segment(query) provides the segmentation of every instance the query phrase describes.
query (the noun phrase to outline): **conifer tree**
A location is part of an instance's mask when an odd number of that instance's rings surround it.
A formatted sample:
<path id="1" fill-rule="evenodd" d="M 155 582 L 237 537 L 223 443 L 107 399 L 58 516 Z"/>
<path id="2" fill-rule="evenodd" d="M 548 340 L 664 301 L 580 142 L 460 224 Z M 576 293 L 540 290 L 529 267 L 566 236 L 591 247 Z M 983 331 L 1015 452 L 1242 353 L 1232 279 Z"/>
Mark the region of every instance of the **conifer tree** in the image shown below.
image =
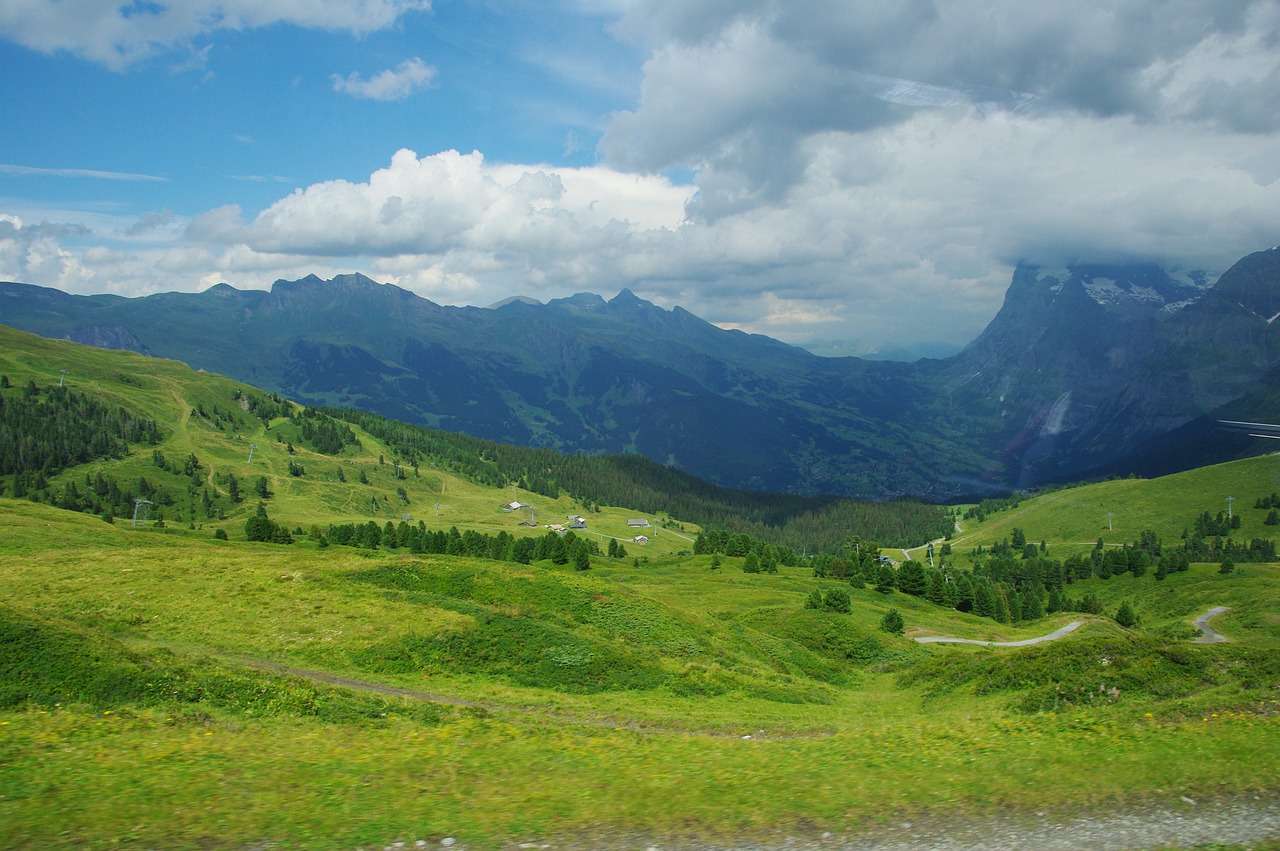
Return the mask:
<path id="1" fill-rule="evenodd" d="M 905 631 L 905 622 L 901 613 L 895 608 L 889 608 L 881 619 L 880 626 L 882 630 L 891 634 L 900 635 Z"/>
<path id="2" fill-rule="evenodd" d="M 1117 624 L 1125 628 L 1131 628 L 1137 624 L 1138 619 L 1134 611 L 1127 600 L 1122 602 L 1114 618 Z"/>

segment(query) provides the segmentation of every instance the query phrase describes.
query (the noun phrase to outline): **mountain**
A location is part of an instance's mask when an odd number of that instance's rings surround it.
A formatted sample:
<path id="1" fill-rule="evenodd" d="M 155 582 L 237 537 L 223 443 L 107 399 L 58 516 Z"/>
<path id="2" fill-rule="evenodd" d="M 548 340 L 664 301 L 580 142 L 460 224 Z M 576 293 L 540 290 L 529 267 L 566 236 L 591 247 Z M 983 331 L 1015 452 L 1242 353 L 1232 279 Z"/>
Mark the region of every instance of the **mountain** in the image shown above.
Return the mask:
<path id="1" fill-rule="evenodd" d="M 540 305 L 517 299 L 495 309 L 444 307 L 359 274 L 322 281 L 313 276 L 297 281 L 277 281 L 270 292 L 240 291 L 222 284 L 198 294 L 161 294 L 138 299 L 96 296 L 80 297 L 18 284 L 0 284 L 3 322 L 23 330 L 92 344 L 109 338 L 133 350 L 184 361 L 195 367 L 231 376 L 304 402 L 363 408 L 383 415 L 504 442 L 588 452 L 635 452 L 723 485 L 764 490 L 876 495 L 929 492 L 935 476 L 910 419 L 923 392 L 914 389 L 915 368 L 904 364 L 871 364 L 855 359 L 824 359 L 766 337 L 720 329 L 682 309 L 664 310 L 624 290 L 610 300 L 586 293 Z"/>
<path id="2" fill-rule="evenodd" d="M 1271 321 L 1280 309 L 1280 249 L 1243 257 L 1211 287 L 1196 277 L 1175 278 L 1153 266 L 1079 266 L 1062 273 L 1046 273 L 1032 266 L 1018 266 L 1001 311 L 977 339 L 943 366 L 948 404 L 988 424 L 1012 485 L 1024 486 L 1094 473 L 1158 473 L 1246 454 L 1259 447 L 1228 439 L 1231 450 L 1224 455 L 1203 444 L 1221 418 L 1270 418 L 1280 411 L 1266 404 L 1267 388 L 1275 389 L 1280 340 Z M 1175 440 L 1162 450 L 1158 445 L 1188 429 L 1196 440 Z M 1170 453 L 1187 458 L 1171 465 Z"/>
<path id="3" fill-rule="evenodd" d="M 141 298 L 78 296 L 21 284 L 0 284 L 0 322 L 47 336 L 173 358 L 314 404 L 347 406 L 493 440 L 579 452 L 633 452 L 733 488 L 883 497 L 905 494 L 939 497 L 1203 460 L 1210 449 L 1203 432 L 1225 411 L 1235 420 L 1270 416 L 1277 389 L 1280 250 L 1244 257 L 1211 288 L 1204 279 L 1144 266 L 1080 265 L 1058 273 L 1019 265 L 999 314 L 979 337 L 953 358 L 905 363 L 820 357 L 769 338 L 719 328 L 680 308 L 665 310 L 624 290 L 610 300 L 586 292 L 544 304 L 518 297 L 491 308 L 449 308 L 359 275 L 276 282 L 270 292 L 241 291 L 222 283 L 198 294 L 167 293 Z M 1261 450 L 1238 437 L 1229 457 Z"/>

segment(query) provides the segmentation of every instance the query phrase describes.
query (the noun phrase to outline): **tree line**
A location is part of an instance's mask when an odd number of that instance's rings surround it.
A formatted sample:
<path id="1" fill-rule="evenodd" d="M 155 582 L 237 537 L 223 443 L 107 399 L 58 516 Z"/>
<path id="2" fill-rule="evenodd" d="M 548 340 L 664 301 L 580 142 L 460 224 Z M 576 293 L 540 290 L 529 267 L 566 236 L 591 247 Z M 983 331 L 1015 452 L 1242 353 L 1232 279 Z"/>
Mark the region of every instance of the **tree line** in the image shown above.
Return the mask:
<path id="1" fill-rule="evenodd" d="M 37 473 L 49 477 L 64 469 L 98 459 L 126 457 L 129 444 L 158 444 L 163 434 L 154 420 L 135 415 L 122 407 L 106 405 L 67 387 L 38 388 L 33 380 L 19 391 L 0 393 L 0 475 L 21 475 L 29 480 Z"/>
<path id="2" fill-rule="evenodd" d="M 549 532 L 541 536 L 515 536 L 505 531 L 490 535 L 472 529 L 461 533 L 455 525 L 447 530 L 430 530 L 422 520 L 415 525 L 403 520 L 398 525 L 388 521 L 381 525 L 371 520 L 364 523 L 330 524 L 325 532 L 313 527 L 311 535 L 321 546 L 338 545 L 367 549 L 401 550 L 416 554 L 440 554 L 525 564 L 547 560 L 559 565 L 571 564 L 578 570 L 590 570 L 592 557 L 602 556 L 598 544 L 594 541 L 569 531 L 563 533 Z M 625 558 L 625 552 L 612 547 L 609 555 L 613 558 Z"/>
<path id="3" fill-rule="evenodd" d="M 706 527 L 718 527 L 797 549 L 837 552 L 851 529 L 897 546 L 943 537 L 954 527 L 946 510 L 919 500 L 903 499 L 885 502 L 745 491 L 721 487 L 637 455 L 567 455 L 545 448 L 515 446 L 386 419 L 368 412 L 324 407 L 325 415 L 354 424 L 385 443 L 408 465 L 431 464 L 479 484 L 497 488 L 513 484 L 554 499 L 564 492 L 588 505 L 625 506 L 641 512 L 674 515 Z"/>

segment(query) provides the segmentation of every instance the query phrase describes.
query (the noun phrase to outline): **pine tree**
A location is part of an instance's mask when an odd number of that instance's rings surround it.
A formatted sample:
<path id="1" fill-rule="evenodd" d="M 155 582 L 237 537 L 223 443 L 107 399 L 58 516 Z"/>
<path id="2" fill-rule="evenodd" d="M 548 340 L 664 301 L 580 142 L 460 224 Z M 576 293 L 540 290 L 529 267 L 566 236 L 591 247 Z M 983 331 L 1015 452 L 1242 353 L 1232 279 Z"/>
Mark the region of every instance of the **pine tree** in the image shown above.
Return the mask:
<path id="1" fill-rule="evenodd" d="M 882 618 L 880 624 L 880 628 L 884 631 L 896 635 L 901 635 L 905 629 L 905 622 L 901 613 L 895 608 L 889 608 Z"/>
<path id="2" fill-rule="evenodd" d="M 934 571 L 929 574 L 929 582 L 925 596 L 928 601 L 938 605 L 945 605 L 947 600 L 946 587 L 947 584 L 942 573 Z"/>
<path id="3" fill-rule="evenodd" d="M 924 595 L 928 587 L 923 564 L 914 560 L 907 560 L 899 569 L 897 575 L 897 587 L 904 593 L 919 597 Z"/>
<path id="4" fill-rule="evenodd" d="M 994 618 L 996 612 L 995 597 L 991 585 L 986 581 L 981 581 L 976 584 L 973 595 L 973 614 L 982 617 Z"/>
<path id="5" fill-rule="evenodd" d="M 1126 628 L 1131 628 L 1137 624 L 1138 619 L 1134 611 L 1127 600 L 1122 602 L 1116 614 L 1114 619 L 1119 626 Z"/>
<path id="6" fill-rule="evenodd" d="M 897 576 L 896 571 L 887 564 L 881 564 L 878 569 L 876 577 L 876 583 L 875 590 L 884 594 L 891 594 L 895 588 Z"/>
<path id="7" fill-rule="evenodd" d="M 823 608 L 829 611 L 848 614 L 852 611 L 851 600 L 848 593 L 842 588 L 837 588 L 826 589 L 823 595 Z"/>

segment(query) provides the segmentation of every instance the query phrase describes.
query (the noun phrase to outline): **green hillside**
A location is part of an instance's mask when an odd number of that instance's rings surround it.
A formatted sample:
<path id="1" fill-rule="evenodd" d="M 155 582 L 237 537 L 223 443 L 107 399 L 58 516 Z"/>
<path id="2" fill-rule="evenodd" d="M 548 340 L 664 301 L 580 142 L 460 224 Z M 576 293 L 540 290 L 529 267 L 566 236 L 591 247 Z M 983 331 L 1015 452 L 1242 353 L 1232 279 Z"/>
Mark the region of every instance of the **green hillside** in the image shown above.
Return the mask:
<path id="1" fill-rule="evenodd" d="M 874 553 L 743 570 L 772 556 L 760 541 L 747 542 L 747 555 L 695 550 L 696 524 L 669 517 L 647 545 L 633 543 L 635 510 L 475 483 L 445 462 L 414 457 L 351 423 L 351 439 L 268 394 L 172 363 L 12 335 L 0 351 L 2 415 L 25 424 L 10 443 L 52 459 L 12 497 L 17 474 L 0 474 L 9 494 L 0 503 L 0 846 L 16 848 L 365 848 L 455 839 L 466 848 L 503 848 L 525 843 L 618 848 L 851 836 L 919 818 L 979 822 L 996 813 L 1058 818 L 1148 802 L 1273 794 L 1280 771 L 1280 565 L 1243 562 L 1230 574 L 1207 562 L 1173 573 L 1073 578 L 1066 593 L 1100 600 L 1101 612 L 982 618 L 904 591 L 907 566 L 872 576 Z M 1043 578 L 991 577 L 989 563 L 959 554 L 1000 540 L 1011 516 L 1056 558 L 1068 545 L 1032 523 L 1073 493 L 1083 519 L 1118 483 L 1041 496 L 960 526 L 948 582 L 971 582 L 1007 598 L 1044 593 Z M 591 552 L 588 569 L 547 549 L 513 562 L 516 539 L 565 541 L 499 506 L 532 501 L 542 519 L 586 516 L 579 540 L 626 539 L 627 557 Z M 477 557 L 410 546 L 345 546 L 329 540 L 343 524 L 416 528 L 435 533 L 457 526 L 459 548 L 484 537 L 508 548 Z M 137 494 L 145 477 L 152 502 L 145 522 L 58 507 L 59 501 L 115 498 L 98 477 Z M 59 459 L 54 450 L 85 423 L 137 439 L 96 442 L 94 460 Z M 1056 643 L 1003 649 L 914 642 L 923 635 L 1002 641 L 1030 640 L 1076 621 L 1084 625 Z M 1195 645 L 1192 621 L 1213 606 L 1232 607 L 1213 622 L 1231 642 Z M 1146 503 L 1182 506 L 1183 479 L 1143 482 Z M 260 504 L 294 544 L 247 541 Z M 1202 471 L 1247 486 L 1235 507 L 1270 492 L 1242 472 Z M 1154 512 L 1151 526 L 1171 545 L 1182 522 Z M 1111 617 L 1123 602 L 1138 610 L 1138 624 L 1125 629 Z M 882 628 L 891 608 L 904 617 L 905 635 Z M 239 481 L 244 501 L 231 501 L 227 475 Z M 65 370 L 71 407 L 54 391 Z"/>
<path id="2" fill-rule="evenodd" d="M 1013 528 L 1021 528 L 1030 542 L 1049 541 L 1059 557 L 1093 548 L 1099 538 L 1109 545 L 1136 542 L 1144 530 L 1151 530 L 1166 543 L 1180 540 L 1184 532 L 1194 532 L 1196 518 L 1203 512 L 1240 515 L 1242 525 L 1231 533 L 1237 538 L 1280 537 L 1280 527 L 1264 525 L 1270 510 L 1254 508 L 1256 500 L 1280 491 L 1280 456 L 1268 455 L 1206 467 L 1151 480 L 1134 478 L 1118 479 L 1090 485 L 1065 488 L 1019 501 L 1015 507 L 991 512 L 983 520 L 960 518 L 952 541 L 953 549 L 964 550 L 980 545 L 988 547 L 1012 535 Z"/>
<path id="3" fill-rule="evenodd" d="M 630 543 L 640 531 L 651 539 L 642 552 L 659 554 L 691 549 L 698 526 L 672 522 L 670 529 L 631 529 L 628 519 L 672 520 L 596 504 L 590 507 L 564 494 L 554 497 L 513 486 L 500 488 L 477 484 L 428 458 L 412 468 L 392 448 L 356 427 L 317 414 L 317 421 L 350 433 L 351 443 L 323 452 L 303 434 L 309 422 L 292 403 L 218 376 L 193 372 L 183 364 L 120 352 L 104 352 L 0 328 L 0 371 L 13 387 L 3 393 L 15 401 L 29 382 L 47 390 L 64 381 L 66 391 L 81 395 L 111 410 L 120 407 L 159 424 L 159 439 L 140 446 L 127 457 L 99 459 L 45 476 L 51 501 L 58 502 L 69 484 L 86 496 L 100 473 L 142 499 L 155 494 L 138 492 L 137 481 L 142 477 L 161 494 L 144 508 L 148 521 L 161 520 L 170 532 L 197 531 L 206 536 L 221 528 L 232 538 L 244 538 L 244 523 L 263 502 L 271 519 L 307 534 L 335 523 L 423 523 L 437 528 L 528 536 L 545 535 L 545 526 L 578 514 L 589 519 L 588 530 L 578 532 L 604 549 L 611 538 Z M 230 500 L 228 476 L 235 477 L 242 500 Z M 533 506 L 513 512 L 502 508 L 513 501 Z M 200 462 L 197 470 L 183 468 L 192 455 Z M 258 481 L 263 479 L 269 498 L 261 498 Z M 519 525 L 532 517 L 538 521 L 535 529 Z M 133 500 L 127 501 L 131 512 L 119 520 L 132 522 Z"/>

